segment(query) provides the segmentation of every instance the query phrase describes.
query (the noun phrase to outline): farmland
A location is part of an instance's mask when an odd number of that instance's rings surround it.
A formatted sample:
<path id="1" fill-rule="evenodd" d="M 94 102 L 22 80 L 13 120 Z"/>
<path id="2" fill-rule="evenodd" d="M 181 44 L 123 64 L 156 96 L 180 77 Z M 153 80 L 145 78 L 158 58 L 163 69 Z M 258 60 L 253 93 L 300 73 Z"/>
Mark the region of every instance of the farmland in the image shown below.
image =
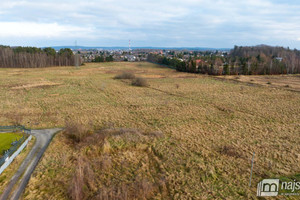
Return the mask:
<path id="1" fill-rule="evenodd" d="M 4 151 L 9 149 L 11 147 L 11 143 L 15 141 L 20 139 L 22 136 L 20 134 L 10 133 L 0 133 L 0 156 L 3 155 Z"/>
<path id="2" fill-rule="evenodd" d="M 288 90 L 284 87 L 261 87 L 239 83 L 235 81 L 225 81 L 202 75 L 183 73 L 148 63 L 124 63 L 87 64 L 79 69 L 71 67 L 58 67 L 38 69 L 0 69 L 0 102 L 2 107 L 0 119 L 0 124 L 9 124 L 19 122 L 31 128 L 69 127 L 69 132 L 76 131 L 87 132 L 87 136 L 76 142 L 72 141 L 66 132 L 55 137 L 33 175 L 23 197 L 25 199 L 103 199 L 107 198 L 124 199 L 247 199 L 256 199 L 256 185 L 262 178 L 281 177 L 299 177 L 300 147 L 299 133 L 300 103 L 300 93 Z M 147 80 L 148 86 L 144 87 L 132 86 L 130 80 L 121 80 L 113 78 L 124 71 L 130 72 Z M 250 165 L 253 152 L 256 154 L 253 175 L 253 185 L 249 188 Z"/>

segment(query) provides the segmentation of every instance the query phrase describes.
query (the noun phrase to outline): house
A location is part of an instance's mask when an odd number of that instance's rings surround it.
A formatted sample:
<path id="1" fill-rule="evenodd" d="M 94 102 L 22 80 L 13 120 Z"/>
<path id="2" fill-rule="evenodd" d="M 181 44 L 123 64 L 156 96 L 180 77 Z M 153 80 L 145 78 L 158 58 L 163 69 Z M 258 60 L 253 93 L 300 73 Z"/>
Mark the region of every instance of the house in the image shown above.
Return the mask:
<path id="1" fill-rule="evenodd" d="M 199 66 L 203 61 L 201 59 L 197 59 L 196 62 L 196 66 Z"/>
<path id="2" fill-rule="evenodd" d="M 125 58 L 126 59 L 130 62 L 135 62 L 136 60 L 136 56 L 132 55 L 126 55 Z"/>

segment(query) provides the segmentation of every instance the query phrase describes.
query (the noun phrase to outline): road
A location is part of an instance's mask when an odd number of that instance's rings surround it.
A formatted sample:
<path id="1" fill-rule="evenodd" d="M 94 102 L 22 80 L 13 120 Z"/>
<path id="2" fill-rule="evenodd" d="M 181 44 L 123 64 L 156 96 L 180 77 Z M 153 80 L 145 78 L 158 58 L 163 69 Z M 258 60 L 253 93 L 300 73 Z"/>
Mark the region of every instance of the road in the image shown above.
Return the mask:
<path id="1" fill-rule="evenodd" d="M 19 199 L 25 188 L 30 178 L 30 177 L 42 156 L 50 143 L 55 133 L 62 130 L 63 129 L 55 128 L 57 129 L 53 129 L 33 130 L 32 129 L 31 134 L 36 137 L 36 141 L 33 147 L 25 159 L 20 166 L 18 170 L 15 174 L 11 179 L 3 193 L 0 198 L 0 200 L 4 200 L 8 199 L 15 200 Z"/>

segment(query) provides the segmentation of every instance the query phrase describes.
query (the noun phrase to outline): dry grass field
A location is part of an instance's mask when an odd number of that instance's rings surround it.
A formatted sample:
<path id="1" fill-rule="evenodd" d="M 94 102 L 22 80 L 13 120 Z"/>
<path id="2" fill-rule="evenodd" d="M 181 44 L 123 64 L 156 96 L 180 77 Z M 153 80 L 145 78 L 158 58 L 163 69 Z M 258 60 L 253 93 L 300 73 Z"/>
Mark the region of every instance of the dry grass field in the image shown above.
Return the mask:
<path id="1" fill-rule="evenodd" d="M 276 88 L 280 88 L 288 90 L 300 92 L 300 75 L 296 75 L 293 74 L 289 75 L 255 75 L 247 76 L 243 75 L 237 76 L 221 76 L 217 78 L 222 78 L 230 80 L 240 81 L 241 82 L 255 84 Z"/>
<path id="2" fill-rule="evenodd" d="M 5 125 L 14 123 L 10 113 L 21 117 L 21 123 L 31 128 L 68 127 L 65 133 L 59 134 L 55 137 L 33 175 L 22 199 L 256 199 L 256 184 L 263 178 L 288 177 L 300 180 L 300 122 L 300 93 L 279 88 L 261 87 L 230 81 L 217 80 L 211 77 L 178 72 L 148 63 L 116 63 L 88 64 L 78 69 L 71 67 L 36 69 L 0 69 L 0 97 L 1 109 L 0 124 Z M 130 80 L 114 79 L 114 77 L 124 71 L 130 72 L 147 80 L 148 87 L 131 86 Z M 253 173 L 252 188 L 248 187 L 252 153 L 256 153 Z M 77 141 L 70 139 L 72 132 L 86 133 Z"/>

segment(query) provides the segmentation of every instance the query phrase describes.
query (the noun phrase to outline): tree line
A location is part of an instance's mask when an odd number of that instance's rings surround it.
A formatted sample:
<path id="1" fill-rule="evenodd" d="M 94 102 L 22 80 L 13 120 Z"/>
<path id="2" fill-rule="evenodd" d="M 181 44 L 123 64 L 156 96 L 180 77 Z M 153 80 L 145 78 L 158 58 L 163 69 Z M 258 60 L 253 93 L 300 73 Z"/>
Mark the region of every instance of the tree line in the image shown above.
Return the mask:
<path id="1" fill-rule="evenodd" d="M 38 68 L 54 66 L 71 66 L 75 64 L 75 58 L 73 53 L 71 49 L 67 48 L 61 50 L 57 52 L 52 48 L 44 48 L 44 49 L 33 47 L 18 47 L 14 48 L 7 46 L 0 46 L 0 68 Z"/>
<path id="2" fill-rule="evenodd" d="M 239 65 L 241 69 L 240 70 L 242 74 L 293 74 L 300 73 L 300 51 L 296 50 L 297 49 L 292 50 L 288 48 L 278 47 L 273 47 L 265 45 L 258 45 L 260 46 L 241 47 L 235 46 L 233 50 L 230 53 L 229 62 L 234 65 Z"/>
<path id="3" fill-rule="evenodd" d="M 251 47 L 241 47 L 235 46 L 233 50 L 231 50 L 229 54 L 223 54 L 221 55 L 217 53 L 213 54 L 204 54 L 199 57 L 195 56 L 191 56 L 187 59 L 182 60 L 182 56 L 176 56 L 168 57 L 156 54 L 149 54 L 147 61 L 174 67 L 176 70 L 185 72 L 198 73 L 213 75 L 255 75 L 278 74 L 293 74 L 300 73 L 300 51 L 287 49 L 282 47 L 274 47 L 263 45 Z"/>
<path id="4" fill-rule="evenodd" d="M 106 57 L 102 55 L 98 56 L 96 56 L 95 59 L 92 60 L 92 62 L 110 62 L 114 61 L 113 56 L 111 55 Z"/>
<path id="5" fill-rule="evenodd" d="M 150 53 L 147 58 L 147 61 L 155 63 L 164 65 L 182 72 L 199 73 L 213 75 L 221 75 L 223 72 L 223 62 L 224 61 L 219 58 L 211 57 L 213 58 L 206 58 L 206 61 L 203 60 L 190 57 L 188 60 L 184 60 L 180 58 L 176 57 L 168 58 L 168 57 L 156 54 Z M 201 63 L 197 63 L 197 60 L 201 60 Z"/>

